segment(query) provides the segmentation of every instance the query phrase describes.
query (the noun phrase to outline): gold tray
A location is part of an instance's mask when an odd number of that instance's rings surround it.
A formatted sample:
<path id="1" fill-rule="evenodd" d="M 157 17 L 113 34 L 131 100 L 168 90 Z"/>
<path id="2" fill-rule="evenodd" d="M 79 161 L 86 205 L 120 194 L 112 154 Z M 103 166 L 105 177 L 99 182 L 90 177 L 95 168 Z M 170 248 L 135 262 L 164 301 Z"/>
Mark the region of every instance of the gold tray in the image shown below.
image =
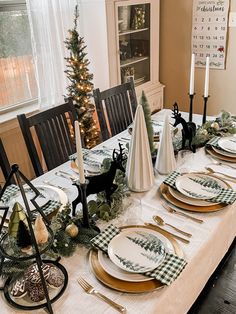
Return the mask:
<path id="1" fill-rule="evenodd" d="M 221 160 L 229 162 L 236 163 L 236 158 L 222 155 L 211 149 L 207 148 L 206 147 L 206 152 L 210 154 L 211 156 Z"/>
<path id="2" fill-rule="evenodd" d="M 160 186 L 160 192 L 165 199 L 166 200 L 170 203 L 180 208 L 189 211 L 206 213 L 204 212 L 213 212 L 218 211 L 228 206 L 227 204 L 223 204 L 223 203 L 213 205 L 205 206 L 196 206 L 188 204 L 176 199 L 172 195 L 169 191 L 169 186 L 163 183 Z M 229 184 L 225 182 L 229 187 L 231 186 Z"/>
<path id="3" fill-rule="evenodd" d="M 98 260 L 98 252 L 96 249 L 92 249 L 89 256 L 90 267 L 96 278 L 100 281 L 105 285 L 115 290 L 128 293 L 141 293 L 150 292 L 161 288 L 166 286 L 159 281 L 155 279 L 143 282 L 130 282 L 118 279 L 110 275 L 103 269 Z M 180 246 L 177 241 L 173 237 L 163 230 L 158 231 L 167 238 L 171 243 L 173 247 L 175 252 L 179 257 L 183 257 L 183 252 Z M 141 228 L 153 230 L 152 226 L 134 225 L 124 226 L 119 229 L 136 228 Z"/>

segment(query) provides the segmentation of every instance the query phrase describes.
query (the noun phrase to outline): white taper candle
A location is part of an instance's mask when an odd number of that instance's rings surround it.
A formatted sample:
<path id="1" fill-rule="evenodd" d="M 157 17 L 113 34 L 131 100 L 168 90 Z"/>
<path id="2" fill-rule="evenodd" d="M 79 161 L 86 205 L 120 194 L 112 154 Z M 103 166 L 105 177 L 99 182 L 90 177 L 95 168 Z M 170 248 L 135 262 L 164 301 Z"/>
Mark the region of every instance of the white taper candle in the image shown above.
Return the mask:
<path id="1" fill-rule="evenodd" d="M 204 93 L 204 97 L 208 97 L 209 93 L 209 68 L 210 62 L 209 57 L 210 56 L 206 57 L 206 62 L 205 77 L 205 82 Z"/>
<path id="2" fill-rule="evenodd" d="M 75 128 L 75 132 L 76 148 L 77 162 L 79 173 L 80 184 L 81 183 L 85 183 L 84 169 L 83 156 L 82 150 L 81 137 L 80 133 L 79 122 L 77 121 L 75 121 L 74 128 Z"/>
<path id="3" fill-rule="evenodd" d="M 192 95 L 194 94 L 194 81 L 195 65 L 195 55 L 193 52 L 191 59 L 191 64 L 190 77 L 190 81 L 189 94 Z"/>

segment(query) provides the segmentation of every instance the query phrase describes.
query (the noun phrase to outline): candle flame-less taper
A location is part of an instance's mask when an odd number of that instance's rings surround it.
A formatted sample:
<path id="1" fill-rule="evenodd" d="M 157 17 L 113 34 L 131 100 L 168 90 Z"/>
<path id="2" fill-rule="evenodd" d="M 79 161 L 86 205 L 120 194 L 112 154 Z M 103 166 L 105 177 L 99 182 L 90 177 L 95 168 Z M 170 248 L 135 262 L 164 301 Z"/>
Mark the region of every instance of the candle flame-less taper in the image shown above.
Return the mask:
<path id="1" fill-rule="evenodd" d="M 209 93 L 209 68 L 210 62 L 209 57 L 210 56 L 206 57 L 206 63 L 205 76 L 205 80 L 204 93 L 204 97 L 208 97 L 209 96 L 208 91 Z"/>
<path id="2" fill-rule="evenodd" d="M 191 63 L 190 78 L 190 82 L 189 93 L 190 95 L 194 95 L 194 82 L 195 66 L 195 55 L 193 52 L 191 59 Z"/>
<path id="3" fill-rule="evenodd" d="M 80 182 L 82 184 L 86 183 L 85 182 L 84 168 L 83 157 L 82 149 L 81 138 L 79 124 L 78 120 L 77 122 L 76 120 L 74 126 L 75 130 L 76 148 L 77 163 L 79 172 L 79 176 Z"/>

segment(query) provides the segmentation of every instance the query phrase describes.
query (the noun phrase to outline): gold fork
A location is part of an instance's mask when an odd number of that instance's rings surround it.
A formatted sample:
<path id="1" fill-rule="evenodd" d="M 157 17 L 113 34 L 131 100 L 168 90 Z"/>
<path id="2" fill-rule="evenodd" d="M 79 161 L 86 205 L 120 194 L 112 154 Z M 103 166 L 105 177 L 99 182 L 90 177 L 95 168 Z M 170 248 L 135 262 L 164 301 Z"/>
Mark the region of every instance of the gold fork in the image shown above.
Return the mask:
<path id="1" fill-rule="evenodd" d="M 83 289 L 84 289 L 86 293 L 95 295 L 96 296 L 114 308 L 121 313 L 126 313 L 126 308 L 116 303 L 104 295 L 97 291 L 97 290 L 81 277 L 79 277 L 78 280 L 78 282 Z"/>

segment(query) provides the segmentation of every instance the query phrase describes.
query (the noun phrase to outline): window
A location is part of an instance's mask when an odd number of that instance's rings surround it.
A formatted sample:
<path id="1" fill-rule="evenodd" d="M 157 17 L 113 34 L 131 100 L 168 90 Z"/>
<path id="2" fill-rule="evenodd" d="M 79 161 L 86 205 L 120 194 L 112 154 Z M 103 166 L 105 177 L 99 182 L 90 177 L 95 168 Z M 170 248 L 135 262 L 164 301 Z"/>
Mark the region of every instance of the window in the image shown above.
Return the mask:
<path id="1" fill-rule="evenodd" d="M 31 39 L 30 28 L 27 13 L 25 1 L 4 1 L 0 0 L 0 114 L 35 102 L 37 97 L 37 86 L 35 77 L 35 73 L 32 54 Z"/>

